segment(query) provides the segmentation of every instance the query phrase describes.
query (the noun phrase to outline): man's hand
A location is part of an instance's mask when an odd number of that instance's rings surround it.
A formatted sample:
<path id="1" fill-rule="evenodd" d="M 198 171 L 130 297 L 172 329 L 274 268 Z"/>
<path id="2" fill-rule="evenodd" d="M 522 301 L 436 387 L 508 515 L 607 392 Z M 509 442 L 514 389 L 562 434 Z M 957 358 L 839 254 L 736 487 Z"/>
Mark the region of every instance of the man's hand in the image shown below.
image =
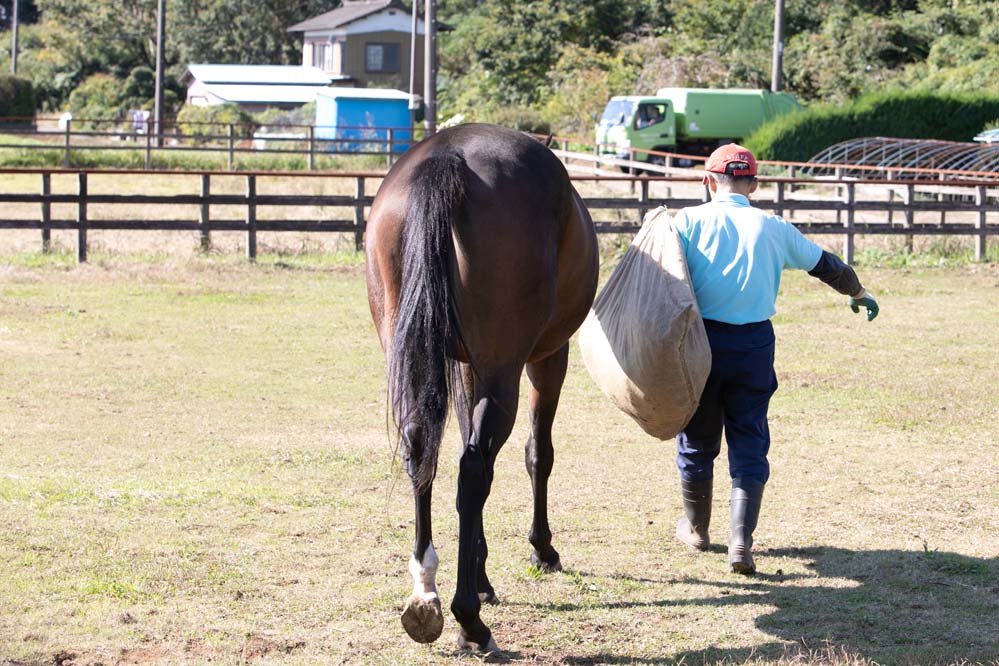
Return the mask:
<path id="1" fill-rule="evenodd" d="M 874 297 L 866 289 L 862 288 L 857 294 L 849 298 L 848 304 L 854 313 L 859 313 L 861 307 L 866 308 L 868 321 L 872 321 L 879 313 L 879 307 Z"/>

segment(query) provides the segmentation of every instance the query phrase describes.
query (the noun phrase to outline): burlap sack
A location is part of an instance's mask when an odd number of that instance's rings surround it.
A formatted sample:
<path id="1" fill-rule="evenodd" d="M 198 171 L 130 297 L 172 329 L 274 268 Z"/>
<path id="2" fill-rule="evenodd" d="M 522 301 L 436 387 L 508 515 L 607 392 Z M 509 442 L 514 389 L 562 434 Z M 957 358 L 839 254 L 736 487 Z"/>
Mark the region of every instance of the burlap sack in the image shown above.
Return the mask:
<path id="1" fill-rule="evenodd" d="M 648 434 L 661 439 L 673 438 L 688 422 L 695 412 L 711 367 L 710 348 L 691 284 L 680 240 L 666 208 L 662 207 L 647 214 L 633 243 L 599 295 L 580 331 L 580 345 L 585 364 L 592 378 L 615 405 L 634 419 Z"/>

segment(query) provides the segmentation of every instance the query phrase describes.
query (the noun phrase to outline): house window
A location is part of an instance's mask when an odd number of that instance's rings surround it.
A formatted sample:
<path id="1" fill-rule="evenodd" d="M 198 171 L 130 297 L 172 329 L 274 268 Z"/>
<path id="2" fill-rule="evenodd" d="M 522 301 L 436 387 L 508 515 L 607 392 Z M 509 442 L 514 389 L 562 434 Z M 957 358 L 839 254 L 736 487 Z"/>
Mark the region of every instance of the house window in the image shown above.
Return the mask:
<path id="1" fill-rule="evenodd" d="M 398 73 L 400 70 L 399 44 L 383 43 L 366 43 L 365 53 L 366 71 L 380 73 Z"/>
<path id="2" fill-rule="evenodd" d="M 332 71 L 333 67 L 333 50 L 332 45 L 326 42 L 318 42 L 313 44 L 312 61 L 313 66 L 323 69 L 325 71 Z"/>
<path id="3" fill-rule="evenodd" d="M 323 43 L 314 43 L 312 53 L 312 65 L 316 67 L 323 68 L 325 61 L 325 52 L 328 48 L 328 45 Z"/>

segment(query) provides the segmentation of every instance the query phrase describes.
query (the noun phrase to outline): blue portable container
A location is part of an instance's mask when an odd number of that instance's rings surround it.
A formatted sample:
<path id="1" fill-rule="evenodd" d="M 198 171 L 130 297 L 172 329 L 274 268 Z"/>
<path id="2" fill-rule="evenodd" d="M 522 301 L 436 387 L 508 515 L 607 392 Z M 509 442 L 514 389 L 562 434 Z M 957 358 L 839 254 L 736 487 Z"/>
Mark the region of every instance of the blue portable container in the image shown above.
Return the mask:
<path id="1" fill-rule="evenodd" d="M 401 153 L 408 149 L 412 140 L 408 94 L 391 89 L 347 88 L 330 87 L 319 91 L 316 98 L 315 137 L 326 141 L 322 145 L 332 152 L 389 152 L 390 129 L 393 153 Z"/>

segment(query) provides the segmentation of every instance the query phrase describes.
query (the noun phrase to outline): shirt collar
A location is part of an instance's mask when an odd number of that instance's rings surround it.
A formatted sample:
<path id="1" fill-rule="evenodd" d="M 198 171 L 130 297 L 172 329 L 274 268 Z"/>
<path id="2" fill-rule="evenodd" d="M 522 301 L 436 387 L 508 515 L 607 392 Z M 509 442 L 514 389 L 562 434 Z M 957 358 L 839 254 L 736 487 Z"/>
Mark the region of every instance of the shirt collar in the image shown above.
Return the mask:
<path id="1" fill-rule="evenodd" d="M 713 203 L 725 203 L 740 206 L 750 206 L 750 203 L 747 197 L 743 195 L 729 192 L 716 194 Z"/>

